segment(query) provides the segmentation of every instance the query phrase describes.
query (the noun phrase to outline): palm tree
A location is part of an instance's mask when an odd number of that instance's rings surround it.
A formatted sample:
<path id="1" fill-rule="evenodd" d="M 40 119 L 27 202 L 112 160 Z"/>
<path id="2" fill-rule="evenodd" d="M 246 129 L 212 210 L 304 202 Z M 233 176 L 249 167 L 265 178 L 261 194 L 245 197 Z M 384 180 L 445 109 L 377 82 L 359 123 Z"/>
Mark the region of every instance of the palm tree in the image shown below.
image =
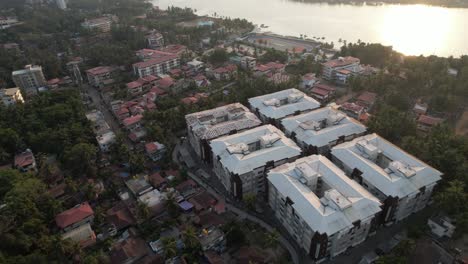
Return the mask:
<path id="1" fill-rule="evenodd" d="M 183 241 L 186 247 L 192 249 L 197 249 L 200 245 L 195 229 L 191 226 L 189 226 L 183 233 Z"/>
<path id="2" fill-rule="evenodd" d="M 279 244 L 279 233 L 275 230 L 273 230 L 265 235 L 264 242 L 265 248 L 269 248 L 273 249 L 273 252 L 275 259 L 278 259 L 277 252 L 279 250 L 276 250 Z"/>
<path id="3" fill-rule="evenodd" d="M 177 241 L 172 237 L 165 237 L 161 239 L 164 249 L 164 251 L 166 259 L 169 259 L 176 256 L 177 254 Z"/>
<path id="4" fill-rule="evenodd" d="M 138 202 L 138 215 L 141 219 L 145 220 L 149 218 L 150 212 L 148 206 L 144 203 L 142 202 Z"/>

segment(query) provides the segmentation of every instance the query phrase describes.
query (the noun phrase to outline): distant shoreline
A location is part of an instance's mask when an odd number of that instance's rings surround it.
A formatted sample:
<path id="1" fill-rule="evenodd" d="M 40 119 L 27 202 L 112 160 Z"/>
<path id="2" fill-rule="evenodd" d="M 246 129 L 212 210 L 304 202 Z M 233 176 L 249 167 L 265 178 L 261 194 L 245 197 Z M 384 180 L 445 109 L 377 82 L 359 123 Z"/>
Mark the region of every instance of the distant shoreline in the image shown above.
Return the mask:
<path id="1" fill-rule="evenodd" d="M 385 0 L 379 1 L 375 0 L 354 0 L 350 1 L 346 0 L 288 0 L 288 1 L 304 3 L 318 4 L 339 5 L 362 6 L 372 6 L 395 5 L 424 5 L 433 7 L 450 8 L 459 8 L 464 9 L 468 8 L 468 2 L 464 3 L 456 0 L 448 3 L 440 0 L 429 0 L 425 1 L 411 0 Z"/>

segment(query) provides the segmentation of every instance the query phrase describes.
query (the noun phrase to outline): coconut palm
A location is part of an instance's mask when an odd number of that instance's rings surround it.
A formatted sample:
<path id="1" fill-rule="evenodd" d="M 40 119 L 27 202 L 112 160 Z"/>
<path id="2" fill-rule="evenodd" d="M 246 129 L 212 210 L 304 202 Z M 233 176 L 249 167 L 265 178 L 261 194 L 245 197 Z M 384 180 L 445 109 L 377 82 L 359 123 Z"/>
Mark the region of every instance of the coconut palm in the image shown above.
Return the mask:
<path id="1" fill-rule="evenodd" d="M 177 241 L 172 237 L 165 237 L 161 239 L 164 248 L 164 252 L 166 259 L 169 259 L 174 257 L 177 256 Z"/>
<path id="2" fill-rule="evenodd" d="M 183 241 L 186 247 L 192 249 L 192 250 L 195 249 L 199 248 L 200 244 L 198 237 L 195 230 L 192 226 L 190 226 L 183 232 L 182 237 L 183 235 Z"/>

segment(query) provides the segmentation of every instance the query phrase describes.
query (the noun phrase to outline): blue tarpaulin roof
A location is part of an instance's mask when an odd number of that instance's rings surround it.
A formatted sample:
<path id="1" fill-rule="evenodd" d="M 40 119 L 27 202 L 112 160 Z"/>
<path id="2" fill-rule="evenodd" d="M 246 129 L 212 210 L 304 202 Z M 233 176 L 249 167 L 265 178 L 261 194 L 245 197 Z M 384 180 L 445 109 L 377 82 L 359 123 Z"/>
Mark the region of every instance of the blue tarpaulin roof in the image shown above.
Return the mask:
<path id="1" fill-rule="evenodd" d="M 179 203 L 179 206 L 185 211 L 191 210 L 193 208 L 193 204 L 190 204 L 192 203 L 185 201 L 183 201 Z"/>

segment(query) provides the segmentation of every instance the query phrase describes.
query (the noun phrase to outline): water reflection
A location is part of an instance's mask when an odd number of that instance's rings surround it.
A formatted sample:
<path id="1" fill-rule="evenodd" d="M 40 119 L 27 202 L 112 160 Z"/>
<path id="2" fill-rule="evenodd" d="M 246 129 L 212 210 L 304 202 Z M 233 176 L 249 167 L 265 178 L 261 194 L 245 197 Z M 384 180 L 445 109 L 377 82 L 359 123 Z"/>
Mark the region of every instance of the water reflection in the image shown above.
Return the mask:
<path id="1" fill-rule="evenodd" d="M 386 45 L 392 45 L 394 49 L 409 55 L 434 55 L 444 56 L 468 54 L 468 9 L 444 8 L 419 5 L 401 5 L 363 6 L 315 4 L 286 0 L 153 0 L 154 4 L 164 8 L 168 6 L 190 7 L 198 10 L 200 15 L 211 15 L 215 12 L 223 16 L 245 18 L 257 24 L 264 24 L 269 26 L 269 30 L 279 34 L 297 36 L 304 34 L 308 36 L 326 37 L 325 41 L 332 41 L 337 45 L 340 38 L 354 43 L 359 39 L 366 42 L 382 43 Z"/>

